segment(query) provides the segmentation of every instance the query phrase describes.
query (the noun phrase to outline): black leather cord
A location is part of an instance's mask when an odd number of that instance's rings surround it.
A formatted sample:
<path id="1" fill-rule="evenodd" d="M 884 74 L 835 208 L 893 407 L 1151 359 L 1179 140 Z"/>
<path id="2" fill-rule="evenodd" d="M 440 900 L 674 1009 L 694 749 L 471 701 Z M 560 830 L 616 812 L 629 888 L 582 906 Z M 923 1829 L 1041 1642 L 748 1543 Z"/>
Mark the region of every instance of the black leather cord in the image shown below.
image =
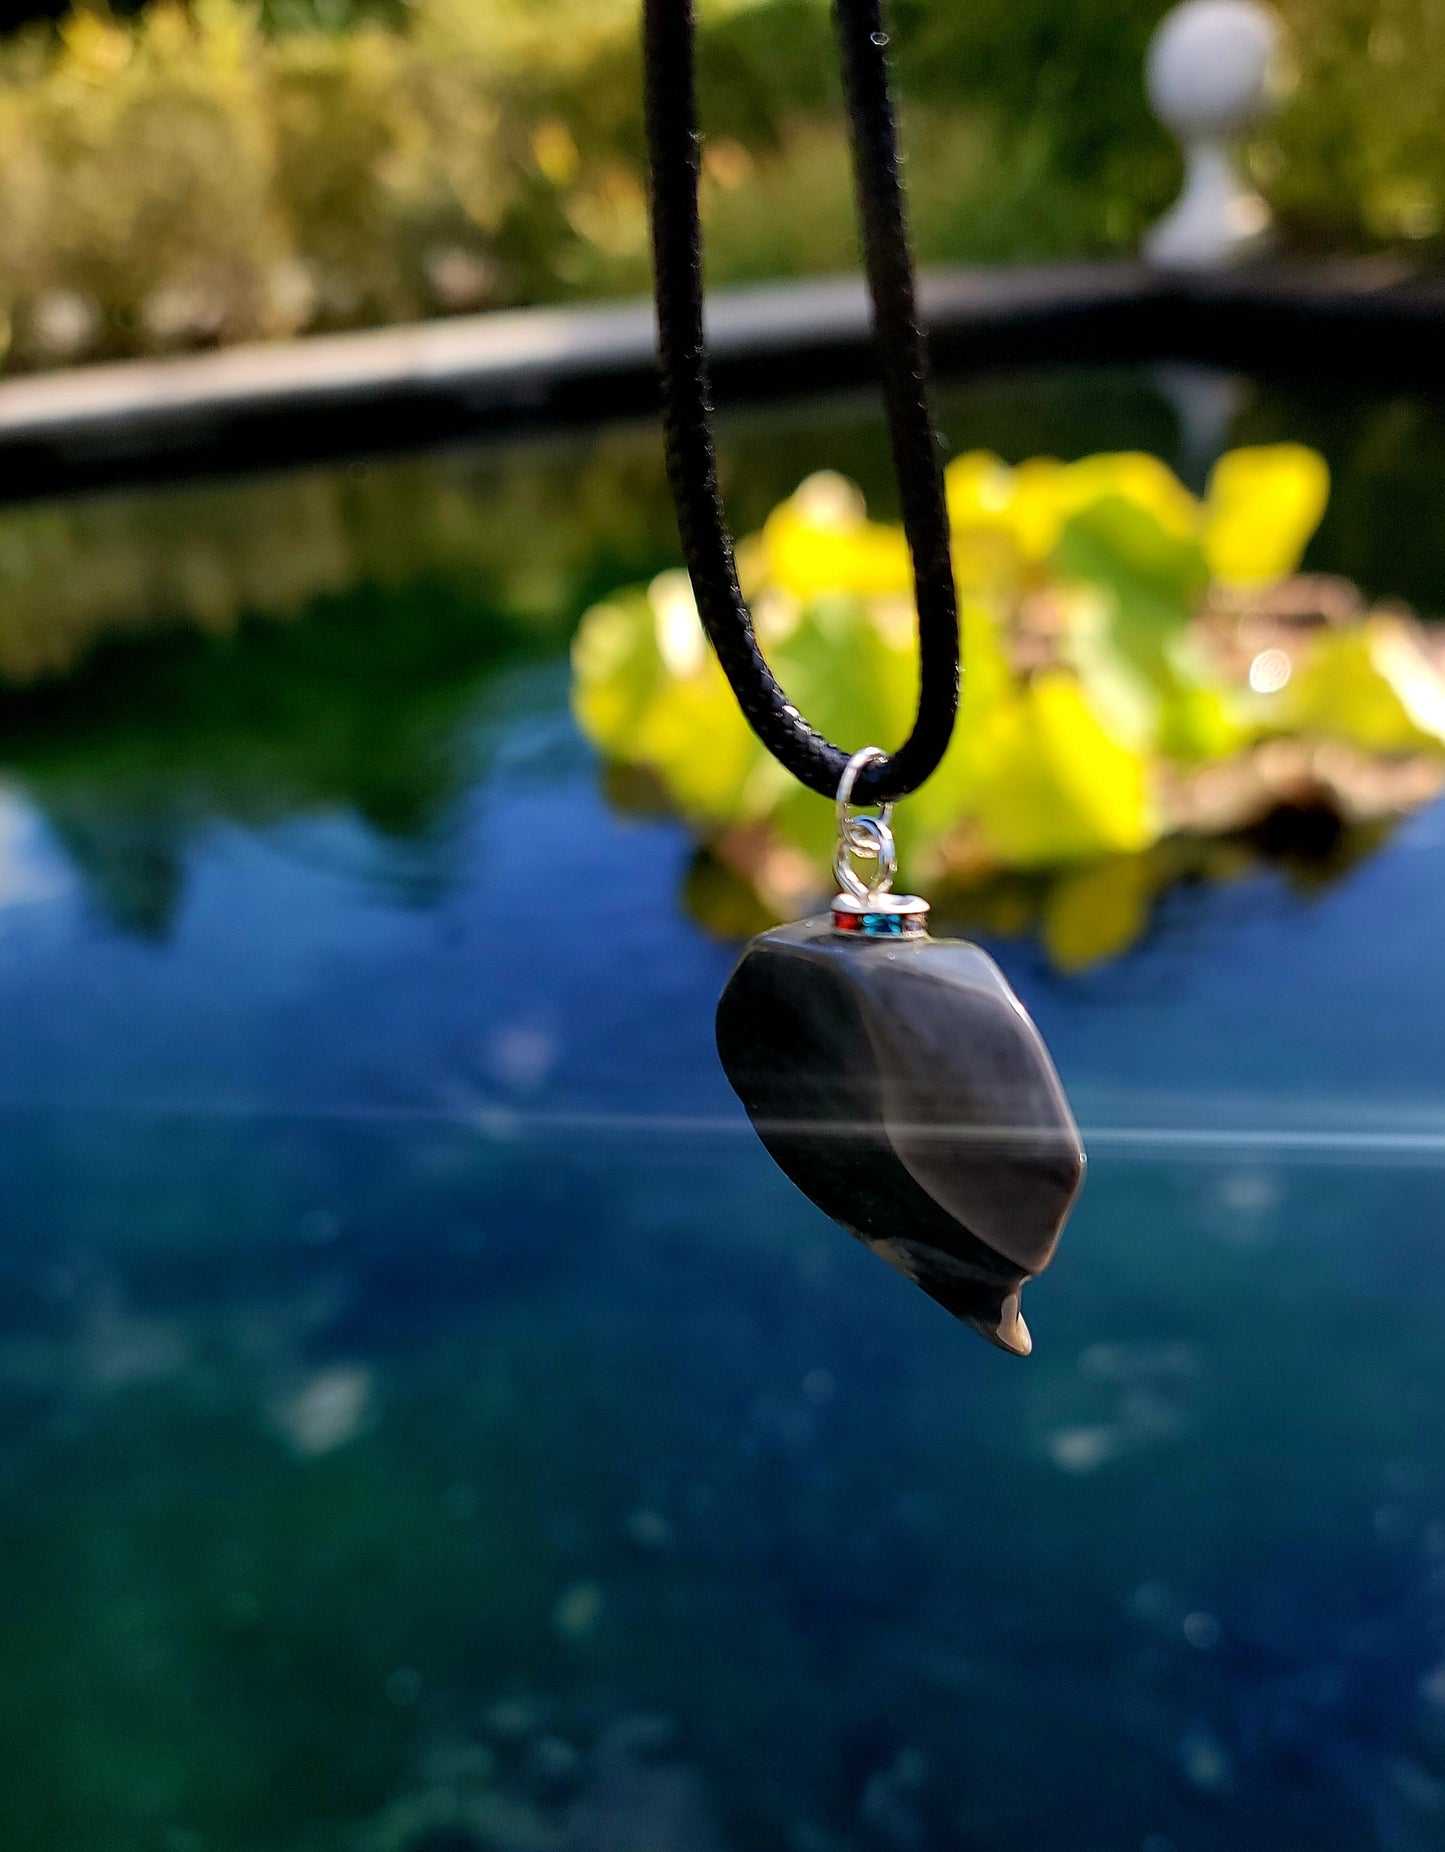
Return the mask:
<path id="1" fill-rule="evenodd" d="M 698 190 L 701 145 L 694 82 L 694 0 L 644 0 L 645 105 L 651 178 L 651 219 L 667 463 L 682 543 L 702 623 L 742 710 L 763 744 L 806 786 L 834 796 L 850 755 L 812 729 L 785 696 L 762 655 L 737 580 L 732 543 L 718 487 L 703 310 L 703 272 Z M 917 315 L 886 59 L 887 36 L 877 0 L 833 0 L 850 121 L 859 217 L 903 522 L 913 561 L 920 647 L 920 689 L 914 728 L 899 750 L 859 772 L 854 801 L 871 804 L 916 790 L 939 764 L 951 737 L 960 691 L 958 625 L 940 454 L 929 405 L 926 353 Z"/>

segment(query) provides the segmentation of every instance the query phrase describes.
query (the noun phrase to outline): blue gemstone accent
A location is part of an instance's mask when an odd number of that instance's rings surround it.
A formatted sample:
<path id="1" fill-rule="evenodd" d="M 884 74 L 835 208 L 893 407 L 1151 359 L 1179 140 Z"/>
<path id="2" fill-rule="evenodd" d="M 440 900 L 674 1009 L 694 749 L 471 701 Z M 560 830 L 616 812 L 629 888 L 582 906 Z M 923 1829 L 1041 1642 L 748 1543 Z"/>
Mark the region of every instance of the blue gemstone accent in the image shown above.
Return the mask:
<path id="1" fill-rule="evenodd" d="M 924 930 L 924 920 L 918 915 L 908 915 L 889 912 L 871 912 L 862 915 L 862 932 L 869 936 L 894 936 L 901 937 L 921 935 Z"/>
<path id="2" fill-rule="evenodd" d="M 857 905 L 841 894 L 834 902 L 832 920 L 836 930 L 856 937 L 909 938 L 928 938 L 928 909 L 924 902 L 913 896 L 882 897 L 874 904 Z"/>

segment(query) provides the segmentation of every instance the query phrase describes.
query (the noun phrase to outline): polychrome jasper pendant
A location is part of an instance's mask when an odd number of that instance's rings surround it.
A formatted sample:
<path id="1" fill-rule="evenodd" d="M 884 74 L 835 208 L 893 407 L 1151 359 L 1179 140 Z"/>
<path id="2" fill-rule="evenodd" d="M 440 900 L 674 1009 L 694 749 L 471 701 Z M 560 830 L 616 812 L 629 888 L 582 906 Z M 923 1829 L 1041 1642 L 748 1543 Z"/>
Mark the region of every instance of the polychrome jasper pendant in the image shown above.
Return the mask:
<path id="1" fill-rule="evenodd" d="M 1063 1088 L 1042 1038 L 993 960 L 972 944 L 928 935 L 926 902 L 889 893 L 894 858 L 886 808 L 876 817 L 849 815 L 850 776 L 840 789 L 839 895 L 830 913 L 769 931 L 750 942 L 723 993 L 717 1015 L 717 1045 L 725 1071 L 770 1155 L 813 1202 L 951 1312 L 1011 1353 L 1028 1354 L 1032 1342 L 1019 1310 L 1021 1286 L 1047 1266 L 1083 1178 L 1085 1155 Z M 866 887 L 849 866 L 849 852 L 876 856 L 879 877 Z"/>

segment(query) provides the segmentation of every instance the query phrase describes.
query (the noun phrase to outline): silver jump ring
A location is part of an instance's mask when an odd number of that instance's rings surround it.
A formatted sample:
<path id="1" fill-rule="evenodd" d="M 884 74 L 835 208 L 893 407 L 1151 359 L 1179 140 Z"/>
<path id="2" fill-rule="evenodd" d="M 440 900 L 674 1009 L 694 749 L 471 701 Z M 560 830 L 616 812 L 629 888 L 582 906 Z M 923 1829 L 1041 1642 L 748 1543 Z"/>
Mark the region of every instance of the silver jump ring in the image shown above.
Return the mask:
<path id="1" fill-rule="evenodd" d="M 840 889 L 860 903 L 866 903 L 889 890 L 897 870 L 896 847 L 891 829 L 881 818 L 860 817 L 849 819 L 849 828 L 840 837 L 833 867 Z M 850 852 L 876 860 L 877 866 L 873 879 L 865 883 L 852 867 L 849 858 Z"/>
<path id="2" fill-rule="evenodd" d="M 890 828 L 887 818 L 879 817 L 850 815 L 844 822 L 839 831 L 839 842 L 853 852 L 866 857 L 873 857 L 877 854 L 878 826 L 886 830 Z"/>
<path id="3" fill-rule="evenodd" d="M 834 872 L 841 890 L 862 904 L 889 890 L 897 868 L 896 850 L 890 825 L 893 807 L 891 801 L 876 805 L 876 816 L 854 816 L 851 798 L 857 776 L 866 766 L 885 760 L 887 755 L 871 745 L 854 754 L 847 763 L 838 786 L 835 807 L 839 840 L 834 860 Z M 865 884 L 850 864 L 850 854 L 874 860 L 877 865 L 873 880 Z"/>
<path id="4" fill-rule="evenodd" d="M 858 776 L 865 767 L 886 760 L 887 754 L 877 747 L 867 745 L 850 758 L 840 778 L 835 801 L 835 810 L 840 837 L 845 835 L 851 822 L 852 793 Z M 893 807 L 891 801 L 876 806 L 878 819 L 885 827 L 890 823 Z"/>
<path id="5" fill-rule="evenodd" d="M 856 873 L 849 862 L 847 851 L 841 844 L 834 859 L 833 870 L 840 891 L 860 903 L 866 904 L 869 898 L 869 888 Z"/>

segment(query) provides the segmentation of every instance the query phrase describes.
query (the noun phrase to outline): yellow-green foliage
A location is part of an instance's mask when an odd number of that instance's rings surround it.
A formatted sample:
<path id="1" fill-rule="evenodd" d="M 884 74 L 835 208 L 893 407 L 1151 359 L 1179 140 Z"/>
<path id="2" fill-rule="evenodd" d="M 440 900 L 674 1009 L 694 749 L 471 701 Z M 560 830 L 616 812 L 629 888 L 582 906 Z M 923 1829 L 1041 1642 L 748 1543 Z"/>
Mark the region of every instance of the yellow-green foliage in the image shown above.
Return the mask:
<path id="1" fill-rule="evenodd" d="M 0 343 L 12 368 L 645 286 L 646 263 L 636 6 L 617 0 L 410 0 L 400 29 L 362 20 L 347 31 L 267 30 L 246 0 L 155 0 L 128 24 L 89 9 L 0 47 Z M 991 0 L 977 7 L 897 0 L 896 34 L 915 239 L 925 261 L 1037 258 L 1128 250 L 1177 182 L 1177 156 L 1146 112 L 1138 72 L 1142 47 L 1166 0 Z M 1434 0 L 1283 0 L 1294 29 L 1297 82 L 1282 116 L 1251 151 L 1259 177 L 1293 224 L 1324 240 L 1430 239 L 1439 231 L 1445 171 L 1437 125 L 1445 100 L 1445 46 Z M 855 259 L 851 187 L 825 0 L 715 0 L 701 9 L 700 65 L 709 264 L 718 282 L 850 266 Z"/>
<path id="2" fill-rule="evenodd" d="M 432 225 L 456 235 L 464 224 L 495 225 L 500 165 L 492 149 L 496 121 L 480 85 L 451 82 L 404 38 L 367 26 L 344 38 L 313 34 L 266 41 L 249 12 L 230 0 L 202 0 L 188 14 L 171 5 L 153 8 L 133 30 L 81 12 L 62 24 L 59 48 L 41 73 L 15 73 L 0 94 L 0 223 L 12 261 L 4 271 L 14 352 L 18 361 L 284 333 L 315 324 L 418 314 L 427 310 L 424 238 Z M 479 187 L 467 163 L 489 176 Z"/>
<path id="3" fill-rule="evenodd" d="M 270 35 L 244 0 L 159 0 L 130 23 L 78 10 L 51 36 L 25 36 L 0 50 L 0 347 L 11 367 L 354 325 L 642 284 L 647 269 L 633 9 L 578 0 L 415 0 L 403 32 L 364 22 L 345 33 L 305 29 Z M 725 135 L 708 158 L 708 194 L 737 187 L 753 174 L 753 156 Z M 847 232 L 846 174 L 833 218 Z M 759 141 L 771 139 L 771 124 L 749 123 Z"/>
<path id="4" fill-rule="evenodd" d="M 1433 0 L 1276 0 L 1292 34 L 1297 79 L 1289 107 L 1260 153 L 1260 177 L 1289 219 L 1319 242 L 1434 241 L 1437 252 L 1445 221 L 1445 11 Z"/>
<path id="5" fill-rule="evenodd" d="M 1325 508 L 1329 475 L 1317 452 L 1288 443 L 1226 453 L 1199 501 L 1152 455 L 1096 455 L 1068 465 L 1043 457 L 1011 469 L 986 452 L 957 457 L 946 472 L 963 632 L 964 700 L 953 744 L 932 780 L 899 808 L 895 825 L 910 877 L 932 884 L 954 872 L 1114 870 L 1065 887 L 1055 928 L 1074 962 L 1138 909 L 1138 881 L 1124 859 L 1152 849 L 1176 830 L 1238 829 L 1293 792 L 1314 803 L 1322 780 L 1349 783 L 1363 754 L 1391 760 L 1426 754 L 1429 764 L 1400 785 L 1402 806 L 1431 794 L 1445 760 L 1445 682 L 1410 626 L 1383 611 L 1342 627 L 1269 625 L 1268 589 L 1294 570 Z M 833 840 L 831 805 L 797 788 L 752 736 L 704 639 L 684 574 L 674 572 L 601 603 L 584 618 L 574 645 L 574 712 L 606 757 L 646 769 L 696 829 L 777 905 L 822 887 Z M 901 528 L 869 520 L 857 490 L 839 476 L 812 477 L 738 547 L 739 573 L 765 650 L 787 692 L 814 725 L 848 749 L 898 743 L 910 725 L 917 690 L 911 567 Z M 1370 766 L 1365 795 L 1383 811 L 1386 770 Z M 1290 759 L 1260 768 L 1253 754 L 1283 745 Z M 1081 927 L 1080 907 L 1108 926 Z"/>
<path id="6" fill-rule="evenodd" d="M 69 675 L 102 645 L 192 630 L 227 638 L 249 624 L 286 624 L 313 616 L 332 598 L 358 598 L 368 587 L 423 598 L 429 585 L 467 602 L 479 629 L 560 638 L 600 589 L 667 556 L 676 540 L 659 464 L 627 431 L 599 434 L 584 457 L 565 439 L 467 457 L 403 459 L 361 471 L 318 470 L 177 487 L 163 493 L 111 494 L 0 507 L 0 692 Z"/>

